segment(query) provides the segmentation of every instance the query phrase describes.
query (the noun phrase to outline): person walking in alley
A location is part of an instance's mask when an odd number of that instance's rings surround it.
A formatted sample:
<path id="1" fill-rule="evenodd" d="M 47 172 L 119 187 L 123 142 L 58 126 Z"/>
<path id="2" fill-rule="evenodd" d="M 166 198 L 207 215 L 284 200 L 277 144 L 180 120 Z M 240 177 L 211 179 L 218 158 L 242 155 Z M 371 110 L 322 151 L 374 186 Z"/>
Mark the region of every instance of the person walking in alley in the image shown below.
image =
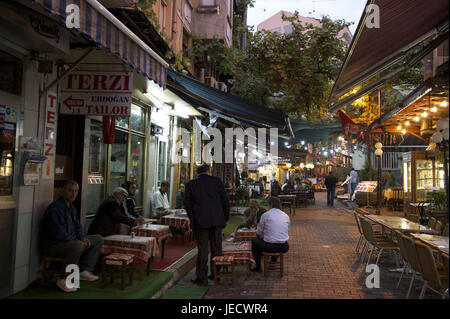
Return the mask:
<path id="1" fill-rule="evenodd" d="M 229 201 L 222 181 L 218 178 L 210 175 L 210 169 L 209 165 L 205 164 L 198 168 L 198 174 L 197 178 L 190 181 L 186 184 L 184 203 L 197 243 L 198 251 L 196 267 L 196 279 L 191 282 L 200 285 L 208 285 L 208 242 L 211 253 L 211 258 L 222 255 L 222 230 L 228 222 L 230 214 Z"/>
<path id="2" fill-rule="evenodd" d="M 358 183 L 358 174 L 357 172 L 353 167 L 350 173 L 351 181 L 351 189 L 350 200 L 352 200 L 353 196 L 354 193 Z"/>
<path id="3" fill-rule="evenodd" d="M 280 253 L 285 253 L 289 250 L 289 246 L 288 242 L 289 238 L 288 231 L 289 233 L 290 220 L 289 216 L 280 210 L 280 201 L 277 197 L 272 197 L 268 200 L 269 210 L 262 215 L 256 231 L 257 237 L 252 238 L 252 252 L 256 265 L 256 267 L 250 270 L 257 272 L 261 272 L 261 258 L 263 252 Z"/>
<path id="4" fill-rule="evenodd" d="M 182 209 L 184 208 L 184 204 L 185 188 L 185 184 L 181 183 L 180 186 L 180 188 L 176 196 L 176 203 L 175 208 L 178 209 Z"/>
<path id="5" fill-rule="evenodd" d="M 331 206 L 332 207 L 334 206 L 335 188 L 338 181 L 336 177 L 333 174 L 331 170 L 329 174 L 326 178 L 325 181 L 325 185 L 327 189 L 327 206 Z"/>
<path id="6" fill-rule="evenodd" d="M 98 276 L 94 276 L 93 272 L 103 244 L 103 238 L 98 235 L 92 235 L 84 236 L 76 209 L 73 204 L 79 192 L 79 186 L 77 182 L 73 181 L 67 181 L 64 186 L 61 197 L 48 206 L 43 216 L 41 223 L 40 243 L 42 252 L 44 255 L 57 258 L 64 258 L 64 262 L 63 269 L 65 270 L 67 265 L 74 264 L 79 265 L 81 271 L 80 276 L 80 280 L 94 281 L 98 280 Z M 75 292 L 78 288 L 70 288 L 66 286 L 66 278 L 69 274 L 65 273 L 65 277 L 57 281 L 57 286 L 65 292 Z"/>

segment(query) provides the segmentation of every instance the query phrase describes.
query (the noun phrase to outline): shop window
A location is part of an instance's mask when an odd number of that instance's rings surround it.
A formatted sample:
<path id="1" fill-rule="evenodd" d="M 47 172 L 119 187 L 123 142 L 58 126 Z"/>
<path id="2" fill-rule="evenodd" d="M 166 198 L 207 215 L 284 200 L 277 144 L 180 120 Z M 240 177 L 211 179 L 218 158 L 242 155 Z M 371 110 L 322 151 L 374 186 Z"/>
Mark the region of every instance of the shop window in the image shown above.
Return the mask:
<path id="1" fill-rule="evenodd" d="M 131 139 L 131 153 L 129 165 L 130 169 L 129 174 L 129 180 L 133 181 L 137 183 L 137 187 L 135 196 L 136 206 L 143 206 L 142 199 L 142 191 L 143 191 L 142 187 L 143 183 L 144 148 L 145 138 L 133 135 Z"/>
<path id="2" fill-rule="evenodd" d="M 23 64 L 21 60 L 13 56 L 6 53 L 7 52 L 0 51 L 0 91 L 4 91 L 11 94 L 17 95 L 21 95 L 22 83 L 22 76 Z"/>
<path id="3" fill-rule="evenodd" d="M 126 181 L 126 175 L 128 148 L 128 133 L 116 130 L 115 135 L 115 139 L 114 144 L 111 145 L 111 161 L 110 165 L 111 169 L 110 178 L 110 190 L 112 191 L 114 188 L 119 187 Z"/>
<path id="4" fill-rule="evenodd" d="M 98 124 L 91 124 L 90 129 L 91 133 L 90 136 L 88 172 L 87 201 L 87 216 L 95 214 L 97 209 L 104 198 L 105 188 L 105 146 L 103 143 L 103 137 L 102 126 Z"/>
<path id="5" fill-rule="evenodd" d="M 131 129 L 136 131 L 143 132 L 145 131 L 145 112 L 141 107 L 134 105 L 132 105 L 131 112 Z"/>
<path id="6" fill-rule="evenodd" d="M 15 109 L 6 106 L 0 105 L 0 196 L 8 195 L 12 195 L 13 183 L 14 150 L 14 142 L 16 134 L 16 123 L 17 113 Z"/>
<path id="7" fill-rule="evenodd" d="M 159 147 L 158 166 L 158 184 L 159 186 L 161 182 L 165 180 L 166 176 L 166 142 L 160 141 L 159 143 Z"/>
<path id="8" fill-rule="evenodd" d="M 116 117 L 115 122 L 115 124 L 116 126 L 128 129 L 129 127 L 129 117 Z"/>

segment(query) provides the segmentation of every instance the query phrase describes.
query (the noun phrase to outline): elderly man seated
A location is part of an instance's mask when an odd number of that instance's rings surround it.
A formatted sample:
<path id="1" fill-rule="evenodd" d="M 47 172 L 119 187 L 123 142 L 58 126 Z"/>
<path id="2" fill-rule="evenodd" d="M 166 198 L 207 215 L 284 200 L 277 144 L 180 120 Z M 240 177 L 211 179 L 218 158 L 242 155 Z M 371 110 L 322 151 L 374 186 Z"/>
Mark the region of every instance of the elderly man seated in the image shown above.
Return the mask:
<path id="1" fill-rule="evenodd" d="M 125 214 L 123 206 L 125 201 L 128 196 L 128 192 L 122 187 L 118 187 L 114 189 L 113 194 L 103 201 L 97 211 L 96 215 L 89 228 L 88 234 L 98 234 L 104 237 L 116 234 L 120 234 L 121 224 L 125 224 L 131 227 L 133 227 L 143 222 L 141 218 L 136 219 L 126 214 Z"/>
<path id="2" fill-rule="evenodd" d="M 161 182 L 160 190 L 154 193 L 152 200 L 153 206 L 153 212 L 156 218 L 158 218 L 158 219 L 168 213 L 168 211 L 170 207 L 168 199 L 168 192 L 170 188 L 170 183 L 166 181 L 162 181 L 164 182 Z"/>
<path id="3" fill-rule="evenodd" d="M 250 204 L 250 208 L 247 209 L 244 213 L 247 218 L 247 220 L 238 226 L 238 229 L 243 228 L 252 228 L 257 226 L 260 221 L 261 217 L 265 212 L 265 211 L 266 210 L 259 206 L 258 202 L 255 200 L 251 200 Z"/>
<path id="4" fill-rule="evenodd" d="M 68 264 L 74 264 L 79 265 L 81 271 L 80 276 L 80 280 L 95 281 L 99 278 L 93 274 L 94 269 L 103 244 L 103 237 L 96 235 L 92 235 L 84 236 L 76 209 L 73 204 L 79 192 L 79 187 L 77 182 L 73 181 L 67 181 L 64 186 L 61 197 L 48 206 L 43 216 L 41 223 L 41 228 L 40 241 L 42 252 L 47 256 L 57 258 L 64 258 L 64 270 Z M 63 278 L 57 281 L 57 286 L 65 292 L 75 292 L 78 288 L 69 288 L 66 284 L 67 273 Z"/>
<path id="5" fill-rule="evenodd" d="M 268 202 L 269 206 L 269 210 L 262 215 L 256 231 L 257 237 L 252 238 L 252 251 L 256 266 L 252 271 L 261 272 L 261 258 L 263 252 L 278 253 L 285 253 L 289 250 L 289 246 L 288 242 L 289 238 L 288 231 L 289 233 L 290 220 L 289 216 L 280 210 L 280 200 L 275 197 L 271 197 Z"/>

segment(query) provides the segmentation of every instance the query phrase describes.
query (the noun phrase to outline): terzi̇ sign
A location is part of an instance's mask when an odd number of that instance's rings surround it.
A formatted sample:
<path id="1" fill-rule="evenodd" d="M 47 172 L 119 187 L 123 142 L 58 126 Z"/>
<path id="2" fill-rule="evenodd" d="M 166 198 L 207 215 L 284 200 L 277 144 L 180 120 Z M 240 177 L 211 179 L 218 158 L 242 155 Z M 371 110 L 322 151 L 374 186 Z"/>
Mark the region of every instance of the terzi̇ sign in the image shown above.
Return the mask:
<path id="1" fill-rule="evenodd" d="M 133 74 L 128 72 L 70 72 L 62 82 L 62 93 L 60 113 L 64 114 L 81 115 L 104 115 L 129 116 L 131 112 L 132 91 L 133 81 Z"/>

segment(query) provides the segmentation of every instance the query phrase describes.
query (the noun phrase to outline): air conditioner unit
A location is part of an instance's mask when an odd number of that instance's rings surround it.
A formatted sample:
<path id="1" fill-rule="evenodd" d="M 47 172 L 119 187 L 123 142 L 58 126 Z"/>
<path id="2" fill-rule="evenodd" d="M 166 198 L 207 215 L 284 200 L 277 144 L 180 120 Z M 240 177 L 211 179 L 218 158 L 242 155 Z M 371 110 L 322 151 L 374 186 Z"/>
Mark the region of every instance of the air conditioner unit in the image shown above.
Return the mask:
<path id="1" fill-rule="evenodd" d="M 214 83 L 217 83 L 214 77 L 205 77 L 205 84 L 212 87 L 215 87 L 216 84 Z"/>
<path id="2" fill-rule="evenodd" d="M 219 86 L 219 89 L 224 92 L 227 92 L 228 90 L 227 85 L 223 82 L 218 82 Z"/>

